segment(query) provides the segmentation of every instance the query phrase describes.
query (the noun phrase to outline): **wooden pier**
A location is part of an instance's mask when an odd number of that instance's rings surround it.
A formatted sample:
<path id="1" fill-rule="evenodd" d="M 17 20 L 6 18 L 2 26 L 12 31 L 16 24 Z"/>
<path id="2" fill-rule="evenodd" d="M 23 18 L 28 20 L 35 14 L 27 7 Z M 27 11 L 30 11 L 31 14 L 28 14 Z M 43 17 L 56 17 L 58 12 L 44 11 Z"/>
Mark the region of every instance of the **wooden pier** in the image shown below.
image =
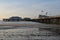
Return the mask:
<path id="1" fill-rule="evenodd" d="M 33 21 L 43 23 L 54 24 L 60 24 L 60 17 L 49 17 L 47 18 L 43 18 L 37 19 L 33 19 Z"/>

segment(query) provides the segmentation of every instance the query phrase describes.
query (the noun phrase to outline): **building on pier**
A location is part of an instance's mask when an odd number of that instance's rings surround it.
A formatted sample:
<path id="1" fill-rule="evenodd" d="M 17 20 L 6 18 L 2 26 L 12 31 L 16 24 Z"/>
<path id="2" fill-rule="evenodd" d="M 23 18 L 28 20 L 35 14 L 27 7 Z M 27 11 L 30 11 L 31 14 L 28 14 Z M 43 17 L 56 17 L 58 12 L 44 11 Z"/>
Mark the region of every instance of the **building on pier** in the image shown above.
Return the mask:
<path id="1" fill-rule="evenodd" d="M 40 19 L 44 18 L 48 18 L 50 16 L 43 15 L 39 15 L 38 19 L 39 18 Z"/>
<path id="2" fill-rule="evenodd" d="M 60 16 L 39 16 L 39 18 L 37 19 L 33 19 L 33 20 L 38 22 L 43 23 L 55 24 L 60 24 Z"/>
<path id="3" fill-rule="evenodd" d="M 12 21 L 12 22 L 15 21 L 31 21 L 33 19 L 29 18 L 26 18 L 22 19 L 22 18 L 17 16 L 13 16 L 7 19 L 3 19 L 3 21 L 9 21 L 7 22 Z"/>
<path id="4" fill-rule="evenodd" d="M 3 19 L 3 21 L 21 21 L 22 19 L 22 18 L 17 16 L 13 16 L 8 19 Z"/>

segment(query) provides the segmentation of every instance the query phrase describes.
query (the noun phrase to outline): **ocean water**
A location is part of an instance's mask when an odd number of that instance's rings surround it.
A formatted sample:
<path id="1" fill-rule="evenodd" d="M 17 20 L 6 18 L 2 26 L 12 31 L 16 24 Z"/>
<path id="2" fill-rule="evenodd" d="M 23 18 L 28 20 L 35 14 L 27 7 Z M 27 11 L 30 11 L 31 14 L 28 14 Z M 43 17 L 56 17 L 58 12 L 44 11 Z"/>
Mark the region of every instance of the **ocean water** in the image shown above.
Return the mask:
<path id="1" fill-rule="evenodd" d="M 0 40 L 60 40 L 60 36 L 54 36 L 53 33 L 47 30 L 40 30 L 37 28 L 23 28 L 25 27 L 21 28 L 11 29 L 1 29 L 0 32 Z M 49 35 L 51 36 L 48 36 Z"/>
<path id="2" fill-rule="evenodd" d="M 37 23 L 36 22 L 0 22 L 0 25 L 10 25 L 10 26 L 0 26 L 0 40 L 60 40 L 60 35 L 57 35 L 56 33 L 52 32 L 53 31 L 45 30 L 45 29 L 40 29 L 38 27 L 46 28 L 45 27 L 47 28 L 45 24 Z M 16 25 L 20 25 L 21 23 L 22 27 L 21 26 L 19 27 L 19 26 L 15 26 L 15 23 Z M 47 26 L 52 27 L 52 25 L 51 26 L 47 25 Z M 13 26 L 11 26 L 12 24 Z M 24 25 L 24 28 L 23 25 Z M 28 26 L 26 27 L 26 26 Z M 39 26 L 37 27 L 37 26 Z M 24 24 L 25 24 L 25 25 Z M 34 26 L 34 27 L 33 26 Z M 45 27 L 44 26 L 45 26 Z"/>

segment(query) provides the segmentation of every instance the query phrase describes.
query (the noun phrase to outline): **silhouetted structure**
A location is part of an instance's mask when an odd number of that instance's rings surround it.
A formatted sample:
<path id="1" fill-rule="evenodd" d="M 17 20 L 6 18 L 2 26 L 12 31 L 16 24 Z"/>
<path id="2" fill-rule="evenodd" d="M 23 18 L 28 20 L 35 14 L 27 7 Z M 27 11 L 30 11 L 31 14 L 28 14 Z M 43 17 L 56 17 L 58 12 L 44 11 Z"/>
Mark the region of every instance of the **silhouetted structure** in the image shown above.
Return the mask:
<path id="1" fill-rule="evenodd" d="M 33 19 L 29 18 L 25 18 L 22 20 L 27 21 L 31 21 Z"/>
<path id="2" fill-rule="evenodd" d="M 56 17 L 49 17 L 45 18 L 47 17 L 43 18 L 33 19 L 33 21 L 43 23 L 55 24 L 60 24 L 60 16 Z"/>
<path id="3" fill-rule="evenodd" d="M 42 16 L 40 15 L 38 19 L 36 19 L 26 18 L 22 19 L 21 17 L 15 16 L 11 17 L 8 19 L 3 19 L 3 21 L 13 21 L 11 22 L 16 21 L 30 21 L 35 22 L 44 23 L 55 24 L 60 24 L 60 16 L 56 17 Z"/>
<path id="4" fill-rule="evenodd" d="M 48 18 L 50 16 L 43 15 L 39 15 L 40 20 L 41 19 L 44 18 Z"/>
<path id="5" fill-rule="evenodd" d="M 3 19 L 3 21 L 21 21 L 22 19 L 23 18 L 16 16 L 12 16 L 14 17 L 10 17 L 9 19 Z"/>
<path id="6" fill-rule="evenodd" d="M 9 21 L 7 22 L 11 21 L 13 22 L 16 21 L 32 21 L 32 19 L 30 18 L 26 18 L 22 19 L 22 18 L 17 16 L 13 16 L 8 19 L 3 19 L 3 21 Z"/>

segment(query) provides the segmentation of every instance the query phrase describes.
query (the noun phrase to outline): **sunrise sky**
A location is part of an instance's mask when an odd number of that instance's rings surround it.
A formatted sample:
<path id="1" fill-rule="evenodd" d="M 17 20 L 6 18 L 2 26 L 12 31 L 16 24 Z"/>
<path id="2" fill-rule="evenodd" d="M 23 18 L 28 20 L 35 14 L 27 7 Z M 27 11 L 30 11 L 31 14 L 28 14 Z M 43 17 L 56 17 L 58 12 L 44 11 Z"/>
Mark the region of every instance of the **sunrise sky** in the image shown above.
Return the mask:
<path id="1" fill-rule="evenodd" d="M 41 13 L 41 10 L 44 10 L 44 12 L 48 12 L 48 15 L 60 15 L 60 0 L 0 0 L 0 19 L 5 18 L 7 18 L 11 16 L 15 16 L 26 17 L 35 18 L 40 14 L 44 14 L 46 13 Z"/>

